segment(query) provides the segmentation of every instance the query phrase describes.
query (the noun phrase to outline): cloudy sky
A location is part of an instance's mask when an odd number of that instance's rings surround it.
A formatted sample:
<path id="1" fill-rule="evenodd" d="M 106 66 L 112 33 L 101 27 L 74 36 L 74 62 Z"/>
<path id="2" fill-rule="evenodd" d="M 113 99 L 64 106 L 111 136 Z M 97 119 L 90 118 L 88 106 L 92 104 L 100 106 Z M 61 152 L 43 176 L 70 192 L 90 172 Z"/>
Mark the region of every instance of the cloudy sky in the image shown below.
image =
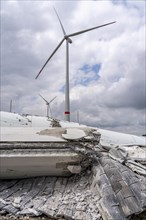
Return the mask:
<path id="1" fill-rule="evenodd" d="M 146 106 L 145 83 L 145 24 L 145 12 L 146 4 L 145 0 L 120 0 L 68 1 L 19 0 L 15 1 L 11 0 L 1 0 L 1 110 L 5 111 L 9 111 L 10 107 L 10 100 L 13 100 L 13 112 L 33 114 L 36 115 L 46 115 L 46 105 L 39 95 L 40 94 L 49 101 L 55 96 L 58 96 L 51 105 L 53 116 L 60 119 L 64 119 L 65 77 L 65 42 L 60 48 L 47 65 L 37 80 L 35 78 L 41 68 L 49 56 L 64 36 L 53 8 L 55 7 L 61 19 L 67 34 L 72 33 L 113 21 L 117 21 L 116 23 L 72 38 L 73 43 L 70 46 L 70 84 L 71 118 L 72 121 L 77 121 L 77 112 L 79 112 L 79 118 L 81 123 L 88 125 L 127 133 L 140 134 L 146 133 L 145 128 L 145 110 Z"/>

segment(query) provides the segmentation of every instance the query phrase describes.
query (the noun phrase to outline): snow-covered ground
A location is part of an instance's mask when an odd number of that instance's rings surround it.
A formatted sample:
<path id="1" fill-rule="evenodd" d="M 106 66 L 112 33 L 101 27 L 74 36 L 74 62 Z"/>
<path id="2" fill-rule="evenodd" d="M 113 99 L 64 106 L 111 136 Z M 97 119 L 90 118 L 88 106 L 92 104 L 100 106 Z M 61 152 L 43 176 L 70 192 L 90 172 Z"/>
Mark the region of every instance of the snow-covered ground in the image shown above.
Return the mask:
<path id="1" fill-rule="evenodd" d="M 0 126 L 3 127 L 52 127 L 51 124 L 51 122 L 54 120 L 52 119 L 47 117 L 24 114 L 21 115 L 17 113 L 13 113 L 9 112 L 0 111 Z M 80 126 L 78 123 L 63 121 L 59 121 L 61 127 L 76 127 Z M 83 126 L 87 127 L 85 125 L 80 125 L 82 126 Z"/>
<path id="2" fill-rule="evenodd" d="M 22 115 L 15 113 L 5 112 L 1 111 L 0 114 L 1 137 L 1 141 L 61 141 L 64 139 L 54 136 L 53 137 L 45 135 L 41 135 L 37 134 L 39 132 L 45 129 L 48 129 L 52 127 L 52 124 L 54 120 L 50 118 L 41 116 Z M 122 133 L 105 130 L 97 128 L 93 128 L 101 134 L 101 139 L 100 143 L 104 146 L 110 147 L 120 145 L 134 146 L 132 145 L 146 146 L 146 139 L 145 137 L 128 134 L 124 134 Z M 62 128 L 76 128 L 76 129 L 77 134 L 79 130 L 77 128 L 87 128 L 87 126 L 85 125 L 81 125 L 77 123 L 64 121 L 60 121 L 58 120 L 59 123 Z"/>
<path id="3" fill-rule="evenodd" d="M 50 127 L 51 121 L 53 120 L 46 118 L 48 117 L 37 116 L 25 115 L 21 115 L 17 113 L 13 113 L 1 111 L 0 114 L 0 123 L 1 127 Z"/>

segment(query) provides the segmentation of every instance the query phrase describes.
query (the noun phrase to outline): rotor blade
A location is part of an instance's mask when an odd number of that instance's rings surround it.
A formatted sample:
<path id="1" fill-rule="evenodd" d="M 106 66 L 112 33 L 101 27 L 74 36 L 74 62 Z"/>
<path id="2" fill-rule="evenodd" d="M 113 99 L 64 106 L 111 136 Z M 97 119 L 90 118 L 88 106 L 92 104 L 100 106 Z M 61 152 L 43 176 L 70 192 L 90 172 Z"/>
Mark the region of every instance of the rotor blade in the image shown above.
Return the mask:
<path id="1" fill-rule="evenodd" d="M 64 29 L 63 25 L 60 18 L 59 17 L 59 16 L 54 6 L 54 10 L 57 16 L 62 29 L 64 35 L 65 37 L 66 33 Z"/>
<path id="2" fill-rule="evenodd" d="M 37 79 L 40 74 L 49 61 L 52 57 L 62 44 L 64 42 L 65 38 L 63 38 L 56 48 L 47 60 L 37 75 L 35 79 Z"/>
<path id="3" fill-rule="evenodd" d="M 42 97 L 39 93 L 39 95 L 47 104 L 48 106 L 49 102 L 44 98 L 43 99 L 43 95 Z"/>
<path id="4" fill-rule="evenodd" d="M 57 96 L 56 96 L 48 103 L 50 104 Z"/>
<path id="5" fill-rule="evenodd" d="M 70 37 L 82 34 L 89 31 L 102 27 L 115 23 L 117 22 L 115 21 L 113 22 L 112 22 L 98 26 L 88 29 L 82 31 L 76 32 L 72 34 L 67 35 L 67 37 Z"/>

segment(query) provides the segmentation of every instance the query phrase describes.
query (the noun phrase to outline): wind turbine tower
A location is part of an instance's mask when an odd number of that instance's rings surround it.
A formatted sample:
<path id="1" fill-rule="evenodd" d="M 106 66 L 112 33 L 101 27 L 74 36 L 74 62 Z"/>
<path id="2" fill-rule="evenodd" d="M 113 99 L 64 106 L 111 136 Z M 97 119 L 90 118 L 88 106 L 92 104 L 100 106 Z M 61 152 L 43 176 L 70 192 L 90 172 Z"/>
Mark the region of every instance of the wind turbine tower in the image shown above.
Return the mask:
<path id="1" fill-rule="evenodd" d="M 10 112 L 12 112 L 12 100 L 10 100 Z"/>
<path id="2" fill-rule="evenodd" d="M 65 109 L 64 113 L 65 115 L 65 119 L 66 121 L 70 121 L 70 103 L 69 86 L 69 44 L 73 43 L 70 37 L 76 36 L 95 29 L 99 28 L 115 23 L 116 21 L 108 23 L 98 26 L 84 30 L 80 31 L 67 35 L 61 21 L 57 12 L 54 7 L 55 12 L 57 16 L 63 32 L 64 36 L 63 38 L 56 48 L 47 60 L 37 75 L 36 78 L 37 79 L 39 75 L 40 75 L 44 68 L 56 52 L 60 47 L 65 40 L 66 40 L 66 80 L 65 97 Z"/>
<path id="3" fill-rule="evenodd" d="M 46 102 L 47 108 L 47 116 L 48 118 L 52 116 L 51 111 L 51 107 L 50 106 L 51 102 L 53 102 L 56 97 L 55 97 L 51 100 L 48 102 L 43 96 L 39 94 L 40 97 Z"/>

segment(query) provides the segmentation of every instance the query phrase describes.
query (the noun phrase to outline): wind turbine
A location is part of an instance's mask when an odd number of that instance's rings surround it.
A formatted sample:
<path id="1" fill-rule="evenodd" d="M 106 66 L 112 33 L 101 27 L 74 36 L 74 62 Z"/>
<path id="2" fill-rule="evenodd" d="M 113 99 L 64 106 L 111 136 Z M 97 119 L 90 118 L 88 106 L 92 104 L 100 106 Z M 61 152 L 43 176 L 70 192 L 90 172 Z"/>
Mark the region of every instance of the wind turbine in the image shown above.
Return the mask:
<path id="1" fill-rule="evenodd" d="M 71 45 L 72 41 L 70 37 L 76 36 L 95 29 L 99 28 L 115 23 L 116 21 L 108 23 L 98 26 L 84 30 L 67 35 L 65 31 L 61 21 L 57 12 L 54 7 L 55 12 L 57 16 L 63 32 L 64 36 L 63 38 L 56 48 L 47 60 L 43 66 L 40 70 L 36 77 L 36 79 L 37 79 L 39 75 L 40 75 L 44 68 L 56 52 L 60 47 L 65 40 L 66 40 L 66 82 L 65 99 L 65 110 L 64 115 L 65 113 L 65 119 L 66 121 L 70 121 L 70 104 L 69 87 L 69 42 Z"/>
<path id="2" fill-rule="evenodd" d="M 47 108 L 47 117 L 51 117 L 51 110 L 50 103 L 56 98 L 55 96 L 52 100 L 51 99 L 49 103 L 43 96 L 39 94 L 40 97 L 46 102 Z"/>
<path id="3" fill-rule="evenodd" d="M 10 100 L 10 112 L 12 112 L 12 100 Z"/>

